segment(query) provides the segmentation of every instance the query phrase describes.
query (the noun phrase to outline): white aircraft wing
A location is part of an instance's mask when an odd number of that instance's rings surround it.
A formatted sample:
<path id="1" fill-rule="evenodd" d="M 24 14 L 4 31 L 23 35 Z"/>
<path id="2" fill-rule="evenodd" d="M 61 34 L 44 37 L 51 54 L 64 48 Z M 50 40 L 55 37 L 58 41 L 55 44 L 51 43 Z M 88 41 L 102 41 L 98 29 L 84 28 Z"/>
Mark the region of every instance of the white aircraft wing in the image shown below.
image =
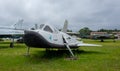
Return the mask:
<path id="1" fill-rule="evenodd" d="M 9 26 L 11 27 L 7 26 L 0 26 L 0 29 L 14 29 L 14 27 L 13 27 Z"/>
<path id="2" fill-rule="evenodd" d="M 79 43 L 81 44 L 77 44 L 77 46 L 100 46 L 102 45 L 91 44 L 83 43 Z"/>
<path id="3" fill-rule="evenodd" d="M 78 42 L 77 46 L 102 46 L 100 45 L 94 44 L 90 44 L 81 42 Z"/>
<path id="4" fill-rule="evenodd" d="M 24 31 L 22 30 L 16 30 L 8 29 L 10 30 L 6 29 L 1 29 L 0 31 L 0 35 L 16 35 L 20 34 L 23 35 L 24 33 Z"/>

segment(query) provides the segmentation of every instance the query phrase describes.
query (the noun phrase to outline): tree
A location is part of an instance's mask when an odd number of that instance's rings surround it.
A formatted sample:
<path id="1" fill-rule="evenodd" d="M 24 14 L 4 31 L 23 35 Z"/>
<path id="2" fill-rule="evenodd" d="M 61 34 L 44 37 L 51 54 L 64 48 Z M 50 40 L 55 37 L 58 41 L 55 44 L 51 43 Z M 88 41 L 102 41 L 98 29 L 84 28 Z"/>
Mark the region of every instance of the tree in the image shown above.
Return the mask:
<path id="1" fill-rule="evenodd" d="M 80 36 L 81 37 L 85 38 L 89 36 L 91 31 L 88 27 L 85 27 L 79 30 Z"/>
<path id="2" fill-rule="evenodd" d="M 98 32 L 106 32 L 110 34 L 113 32 L 120 32 L 120 30 L 116 29 L 112 30 L 113 29 L 99 29 Z"/>

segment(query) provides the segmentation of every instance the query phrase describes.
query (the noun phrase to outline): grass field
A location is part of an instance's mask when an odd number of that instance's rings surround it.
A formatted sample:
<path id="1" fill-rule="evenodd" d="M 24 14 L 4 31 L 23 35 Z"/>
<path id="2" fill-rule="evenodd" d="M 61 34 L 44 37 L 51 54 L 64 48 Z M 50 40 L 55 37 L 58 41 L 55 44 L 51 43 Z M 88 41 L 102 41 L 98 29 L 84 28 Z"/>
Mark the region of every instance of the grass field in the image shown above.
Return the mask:
<path id="1" fill-rule="evenodd" d="M 68 53 L 64 51 L 59 51 L 55 50 L 47 52 L 46 53 L 45 49 L 33 48 L 31 48 L 30 52 L 30 56 L 25 56 L 26 50 L 26 45 L 22 44 L 20 44 L 16 43 L 14 48 L 9 48 L 9 42 L 1 42 L 0 40 L 0 71 L 120 71 L 120 41 L 112 42 L 112 40 L 106 40 L 105 42 L 101 42 L 97 40 L 93 40 L 85 39 L 84 42 L 88 43 L 99 44 L 103 46 L 101 47 L 80 47 L 78 51 L 74 51 L 75 54 L 78 59 L 76 60 L 68 60 L 65 58 L 69 57 Z"/>

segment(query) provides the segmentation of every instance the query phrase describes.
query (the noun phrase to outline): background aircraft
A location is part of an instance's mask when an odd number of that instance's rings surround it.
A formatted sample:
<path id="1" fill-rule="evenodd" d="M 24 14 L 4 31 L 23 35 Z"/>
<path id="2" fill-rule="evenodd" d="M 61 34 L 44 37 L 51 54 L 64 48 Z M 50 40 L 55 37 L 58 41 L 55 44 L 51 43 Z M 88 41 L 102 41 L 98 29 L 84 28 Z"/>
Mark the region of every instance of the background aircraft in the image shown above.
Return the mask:
<path id="1" fill-rule="evenodd" d="M 10 42 L 10 47 L 13 47 L 14 46 L 13 42 L 14 44 L 14 39 L 17 38 L 21 38 L 19 37 L 23 36 L 24 32 L 22 27 L 23 21 L 23 19 L 20 20 L 15 24 L 11 26 L 0 26 L 0 38 L 11 38 L 12 40 L 11 44 Z"/>

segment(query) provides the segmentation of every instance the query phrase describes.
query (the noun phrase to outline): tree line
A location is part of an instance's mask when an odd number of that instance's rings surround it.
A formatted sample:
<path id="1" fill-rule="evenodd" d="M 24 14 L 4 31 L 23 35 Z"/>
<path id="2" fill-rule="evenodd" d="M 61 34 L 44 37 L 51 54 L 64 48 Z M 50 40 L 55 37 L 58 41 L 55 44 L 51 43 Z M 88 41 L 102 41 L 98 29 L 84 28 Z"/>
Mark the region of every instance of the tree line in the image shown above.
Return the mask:
<path id="1" fill-rule="evenodd" d="M 103 29 L 103 28 L 96 31 L 94 31 L 88 28 L 89 27 L 85 27 L 79 30 L 80 36 L 81 37 L 85 38 L 83 37 L 89 37 L 91 32 L 108 32 L 106 33 L 111 34 L 113 32 L 120 32 L 120 30 L 116 29 L 111 30 L 113 29 Z"/>

